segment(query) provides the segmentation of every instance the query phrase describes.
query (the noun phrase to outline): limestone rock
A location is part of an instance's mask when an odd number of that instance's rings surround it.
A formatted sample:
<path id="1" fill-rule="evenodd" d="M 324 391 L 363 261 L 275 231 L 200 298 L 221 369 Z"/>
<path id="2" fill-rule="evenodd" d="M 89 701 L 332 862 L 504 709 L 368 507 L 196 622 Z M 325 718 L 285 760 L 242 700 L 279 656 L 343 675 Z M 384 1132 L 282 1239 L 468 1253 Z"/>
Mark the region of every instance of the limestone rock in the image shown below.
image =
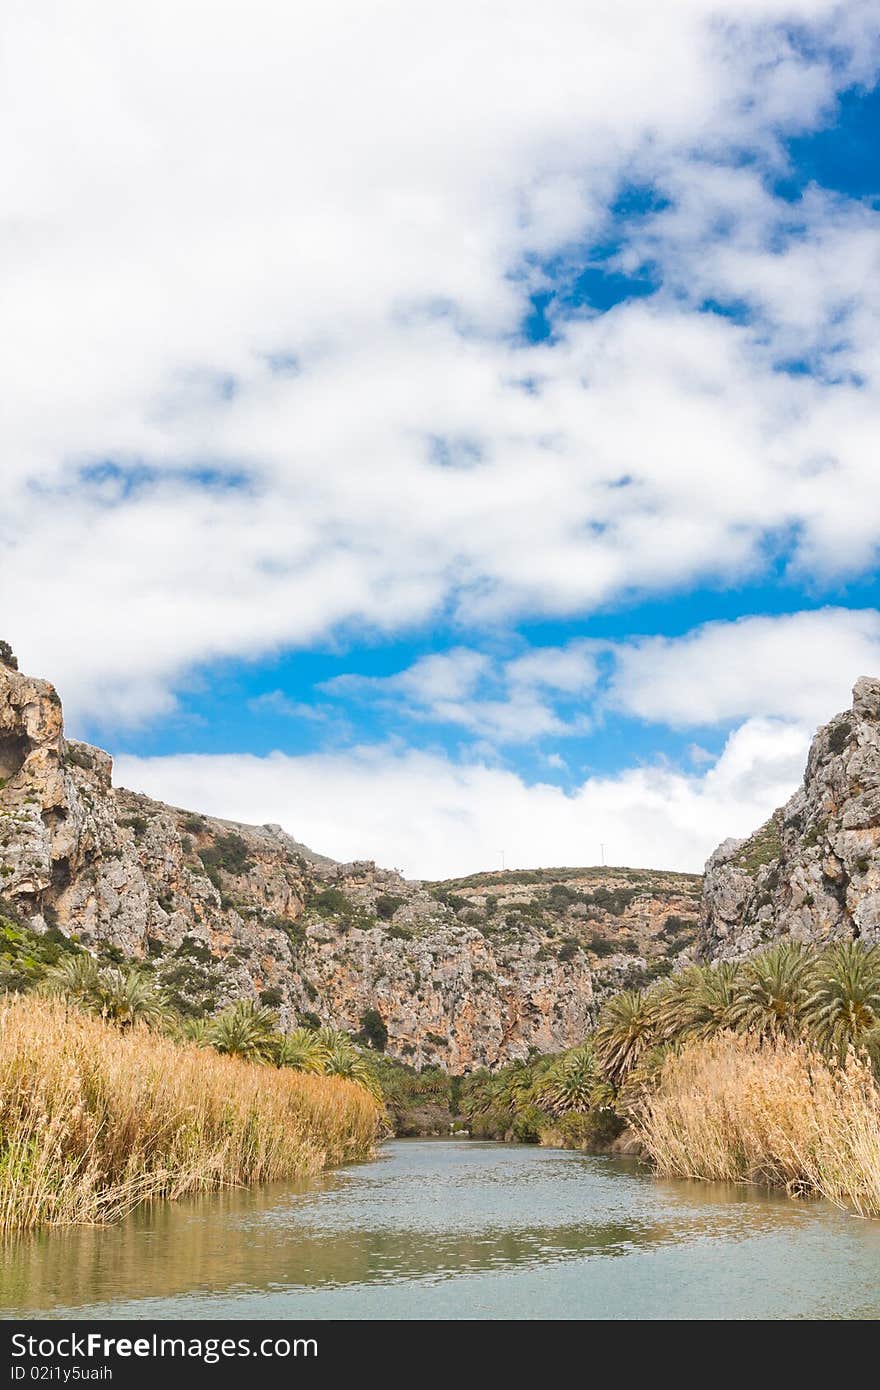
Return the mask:
<path id="1" fill-rule="evenodd" d="M 840 714 L 817 732 L 809 753 L 803 784 L 784 807 L 746 841 L 725 841 L 706 864 L 698 952 L 706 958 L 737 958 L 782 937 L 817 943 L 860 937 L 868 941 L 880 941 L 880 678 L 862 677 L 854 686 L 852 710 Z"/>
<path id="2" fill-rule="evenodd" d="M 0 895 L 39 932 L 53 926 L 104 957 L 138 960 L 154 971 L 179 1008 L 193 1014 L 209 1013 L 237 997 L 259 998 L 277 1009 L 283 1028 L 300 1021 L 328 1023 L 356 1033 L 366 1009 L 378 1008 L 389 1031 L 388 1053 L 420 1067 L 438 1063 L 458 1072 L 577 1044 L 591 1026 L 597 1002 L 621 981 L 641 983 L 688 956 L 694 939 L 699 880 L 693 876 L 610 869 L 490 873 L 447 884 L 414 883 L 369 861 L 341 864 L 313 852 L 276 825 L 245 826 L 175 808 L 113 786 L 108 754 L 65 738 L 60 701 L 53 687 L 0 663 Z"/>

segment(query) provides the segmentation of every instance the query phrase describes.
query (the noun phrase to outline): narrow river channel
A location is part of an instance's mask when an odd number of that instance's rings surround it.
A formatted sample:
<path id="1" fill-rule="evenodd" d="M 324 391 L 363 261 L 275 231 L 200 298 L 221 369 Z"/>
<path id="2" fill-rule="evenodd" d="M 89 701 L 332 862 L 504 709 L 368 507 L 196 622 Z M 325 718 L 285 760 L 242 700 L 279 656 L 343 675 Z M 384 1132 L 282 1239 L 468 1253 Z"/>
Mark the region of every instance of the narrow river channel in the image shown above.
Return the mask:
<path id="1" fill-rule="evenodd" d="M 0 1278 L 0 1306 L 8 1317 L 389 1318 L 875 1318 L 880 1315 L 880 1223 L 860 1220 L 832 1208 L 746 1189 L 657 1180 L 632 1163 L 553 1150 L 464 1141 L 411 1140 L 388 1143 L 375 1162 L 352 1166 L 307 1183 L 238 1191 L 142 1209 L 114 1228 L 43 1232 L 5 1242 Z"/>

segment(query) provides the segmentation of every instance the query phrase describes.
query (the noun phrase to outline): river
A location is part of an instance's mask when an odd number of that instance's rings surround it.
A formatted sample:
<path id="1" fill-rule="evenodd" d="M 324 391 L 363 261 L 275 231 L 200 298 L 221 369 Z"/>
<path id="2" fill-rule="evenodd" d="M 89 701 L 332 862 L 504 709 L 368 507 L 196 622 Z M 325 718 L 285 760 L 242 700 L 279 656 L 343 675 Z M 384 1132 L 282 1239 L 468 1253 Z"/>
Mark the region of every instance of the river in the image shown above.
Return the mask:
<path id="1" fill-rule="evenodd" d="M 224 1193 L 143 1208 L 115 1227 L 44 1232 L 6 1240 L 0 1275 L 0 1306 L 5 1317 L 316 1318 L 876 1318 L 880 1313 L 880 1222 L 862 1221 L 821 1203 L 800 1202 L 750 1189 L 657 1180 L 633 1162 L 560 1151 L 468 1141 L 407 1140 L 388 1143 L 375 1162 L 354 1165 L 311 1181 Z"/>

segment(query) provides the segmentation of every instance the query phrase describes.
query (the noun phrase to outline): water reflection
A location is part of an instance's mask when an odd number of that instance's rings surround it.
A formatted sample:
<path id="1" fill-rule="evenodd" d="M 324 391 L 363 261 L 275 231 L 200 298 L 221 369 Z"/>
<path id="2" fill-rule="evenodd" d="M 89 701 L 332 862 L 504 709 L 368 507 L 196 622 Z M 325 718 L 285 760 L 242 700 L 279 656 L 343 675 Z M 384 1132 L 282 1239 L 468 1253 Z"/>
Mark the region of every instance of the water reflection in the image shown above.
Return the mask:
<path id="1" fill-rule="evenodd" d="M 747 1189 L 656 1181 L 633 1165 L 556 1151 L 461 1142 L 403 1141 L 388 1145 L 379 1160 L 294 1186 L 270 1186 L 143 1208 L 117 1227 L 40 1233 L 6 1241 L 0 1276 L 0 1303 L 7 1315 L 204 1316 L 569 1316 L 876 1316 L 880 1303 L 873 1291 L 880 1246 L 880 1223 L 861 1222 L 817 1204 L 801 1204 Z"/>

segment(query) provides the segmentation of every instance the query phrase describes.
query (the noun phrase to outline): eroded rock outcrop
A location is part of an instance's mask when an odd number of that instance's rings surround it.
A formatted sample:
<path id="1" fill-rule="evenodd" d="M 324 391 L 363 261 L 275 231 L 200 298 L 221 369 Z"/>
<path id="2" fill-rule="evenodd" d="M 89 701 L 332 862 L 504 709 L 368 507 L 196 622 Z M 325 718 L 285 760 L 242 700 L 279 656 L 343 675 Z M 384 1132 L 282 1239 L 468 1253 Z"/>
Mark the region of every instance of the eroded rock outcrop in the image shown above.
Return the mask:
<path id="1" fill-rule="evenodd" d="M 311 851 L 276 825 L 246 826 L 174 808 L 112 785 L 110 756 L 64 736 L 60 699 L 50 683 L 27 677 L 0 660 L 0 893 L 12 911 L 38 931 L 59 930 L 107 959 L 137 959 L 153 970 L 180 1010 L 201 1016 L 240 996 L 259 998 L 279 1011 L 281 1024 L 328 1022 L 356 1033 L 367 1010 L 377 1010 L 388 1030 L 388 1053 L 419 1067 L 437 1062 L 457 1072 L 571 1046 L 589 1030 L 597 999 L 614 985 L 644 982 L 687 954 L 694 937 L 699 880 L 693 876 L 621 870 L 558 870 L 480 875 L 451 884 L 422 885 L 369 862 L 340 864 Z"/>
<path id="2" fill-rule="evenodd" d="M 880 940 L 880 680 L 863 676 L 854 687 L 852 709 L 835 717 L 816 734 L 810 749 L 802 787 L 751 838 L 725 841 L 707 862 L 700 925 L 699 952 L 707 958 L 735 958 L 749 953 L 782 936 L 816 944 L 839 939 Z"/>

